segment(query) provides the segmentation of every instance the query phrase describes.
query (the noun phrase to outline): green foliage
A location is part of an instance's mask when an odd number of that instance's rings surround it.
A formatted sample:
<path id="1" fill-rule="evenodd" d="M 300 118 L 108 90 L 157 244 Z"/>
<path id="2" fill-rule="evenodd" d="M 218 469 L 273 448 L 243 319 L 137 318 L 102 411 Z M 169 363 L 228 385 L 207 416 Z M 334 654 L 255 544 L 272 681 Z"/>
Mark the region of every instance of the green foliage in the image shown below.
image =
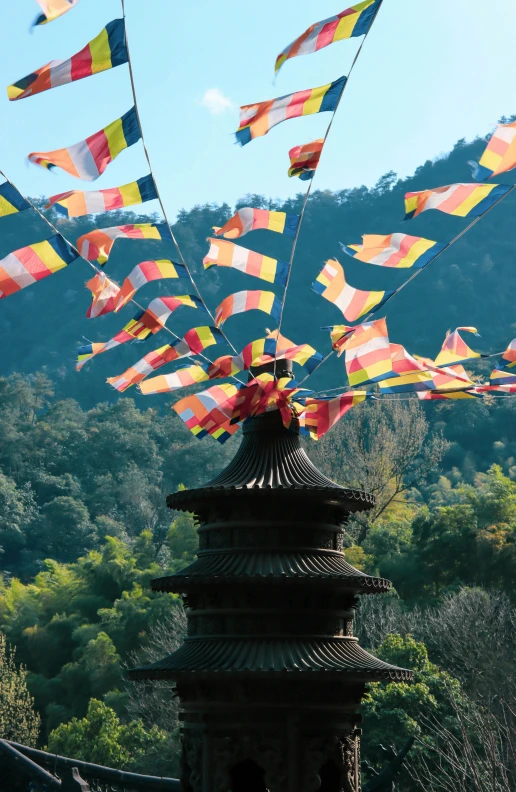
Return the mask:
<path id="1" fill-rule="evenodd" d="M 4 635 L 0 632 L 0 738 L 22 743 L 31 746 L 35 745 L 39 734 L 40 726 L 40 718 L 34 709 L 34 701 L 28 690 L 27 683 L 27 672 L 23 665 L 18 667 L 15 662 L 15 653 L 9 649 Z"/>
<path id="2" fill-rule="evenodd" d="M 170 741 L 166 733 L 156 727 L 146 730 L 140 720 L 122 724 L 114 711 L 101 701 L 92 698 L 89 704 L 86 716 L 81 719 L 73 718 L 69 723 L 61 725 L 50 734 L 46 751 L 122 770 L 155 775 L 164 775 L 170 769 L 171 751 Z"/>
<path id="3" fill-rule="evenodd" d="M 414 683 L 376 683 L 371 685 L 362 705 L 364 724 L 363 750 L 369 764 L 379 770 L 385 763 L 385 748 L 393 747 L 399 752 L 409 737 L 417 737 L 421 739 L 413 749 L 412 757 L 416 764 L 422 754 L 426 761 L 432 761 L 431 742 L 421 725 L 422 716 L 434 718 L 445 726 L 453 724 L 456 706 L 465 706 L 465 698 L 458 681 L 429 661 L 427 647 L 410 636 L 404 637 L 391 633 L 374 653 L 387 663 L 414 670 Z"/>

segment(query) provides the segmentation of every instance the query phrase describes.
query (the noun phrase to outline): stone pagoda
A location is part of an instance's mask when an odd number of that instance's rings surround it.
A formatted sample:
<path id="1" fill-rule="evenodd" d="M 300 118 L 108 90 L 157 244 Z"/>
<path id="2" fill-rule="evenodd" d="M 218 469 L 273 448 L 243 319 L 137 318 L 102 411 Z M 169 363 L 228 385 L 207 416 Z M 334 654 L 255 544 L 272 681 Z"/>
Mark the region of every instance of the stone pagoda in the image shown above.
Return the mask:
<path id="1" fill-rule="evenodd" d="M 296 421 L 286 430 L 277 411 L 248 420 L 243 427 L 243 438 L 236 456 L 221 474 L 203 488 L 177 492 L 166 499 L 170 508 L 196 514 L 200 544 L 197 560 L 178 574 L 153 580 L 152 590 L 182 594 L 188 615 L 188 634 L 182 646 L 169 657 L 129 672 L 132 680 L 170 680 L 180 699 L 183 749 L 182 780 L 183 792 L 360 792 L 360 703 L 368 682 L 410 680 L 412 672 L 384 663 L 361 648 L 353 634 L 353 619 L 358 594 L 388 592 L 389 581 L 362 573 L 350 565 L 343 554 L 343 526 L 350 514 L 372 508 L 373 498 L 361 491 L 343 488 L 324 476 L 311 462 L 301 446 Z"/>

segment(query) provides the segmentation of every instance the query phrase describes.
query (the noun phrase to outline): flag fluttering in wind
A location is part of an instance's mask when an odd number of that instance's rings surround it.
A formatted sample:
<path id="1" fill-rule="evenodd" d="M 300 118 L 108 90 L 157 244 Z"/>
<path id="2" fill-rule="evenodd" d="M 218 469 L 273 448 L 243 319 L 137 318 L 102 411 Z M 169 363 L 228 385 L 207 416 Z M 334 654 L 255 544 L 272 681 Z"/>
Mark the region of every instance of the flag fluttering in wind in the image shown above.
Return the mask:
<path id="1" fill-rule="evenodd" d="M 214 266 L 234 268 L 242 272 L 269 282 L 285 286 L 288 270 L 288 262 L 281 261 L 244 248 L 226 240 L 209 238 L 210 248 L 208 253 L 203 260 L 204 269 Z"/>
<path id="2" fill-rule="evenodd" d="M 359 3 L 334 16 L 313 24 L 300 36 L 280 53 L 276 60 L 275 69 L 276 75 L 287 60 L 297 56 L 313 53 L 335 42 L 363 35 L 367 33 L 382 0 L 364 0 Z"/>
<path id="3" fill-rule="evenodd" d="M 106 263 L 116 240 L 124 238 L 142 240 L 147 239 L 160 240 L 171 239 L 170 229 L 166 223 L 146 223 L 144 224 L 133 224 L 93 230 L 83 235 L 77 239 L 77 246 L 81 255 L 89 261 L 95 261 L 101 266 Z"/>
<path id="4" fill-rule="evenodd" d="M 92 294 L 92 303 L 86 314 L 87 318 L 95 318 L 113 312 L 115 308 L 117 298 L 120 291 L 120 287 L 108 278 L 105 273 L 97 273 L 91 280 L 86 283 L 86 287 L 89 288 Z"/>
<path id="5" fill-rule="evenodd" d="M 281 311 L 281 301 L 273 292 L 258 290 L 246 290 L 232 294 L 225 298 L 217 308 L 215 314 L 215 325 L 219 328 L 229 317 L 252 310 L 259 310 L 271 315 L 278 323 Z"/>
<path id="6" fill-rule="evenodd" d="M 247 207 L 238 210 L 233 217 L 228 220 L 223 227 L 213 227 L 216 236 L 222 236 L 227 239 L 236 239 L 252 231 L 259 230 L 268 230 L 294 237 L 296 233 L 299 222 L 300 216 L 283 212 L 256 209 Z"/>
<path id="7" fill-rule="evenodd" d="M 313 290 L 330 302 L 334 303 L 341 311 L 347 321 L 353 322 L 371 311 L 378 310 L 395 291 L 363 291 L 355 288 L 346 283 L 343 267 L 334 259 L 327 262 L 312 285 Z"/>
<path id="8" fill-rule="evenodd" d="M 171 343 L 150 352 L 119 376 L 108 378 L 107 382 L 113 386 L 118 392 L 123 392 L 133 385 L 140 383 L 149 375 L 166 364 L 182 358 L 201 353 L 205 349 L 214 344 L 225 343 L 225 339 L 221 332 L 214 327 L 203 326 L 190 329 L 182 339 L 177 339 Z"/>
<path id="9" fill-rule="evenodd" d="M 504 364 L 499 367 L 505 370 L 513 368 L 516 366 L 516 339 L 513 339 L 503 354 L 500 362 Z"/>
<path id="10" fill-rule="evenodd" d="M 0 217 L 8 216 L 21 211 L 31 208 L 31 205 L 23 197 L 13 185 L 6 181 L 0 185 Z"/>
<path id="11" fill-rule="evenodd" d="M 324 138 L 293 148 L 289 151 L 290 167 L 288 171 L 288 177 L 298 176 L 301 180 L 309 180 L 313 178 L 315 171 L 318 167 L 324 144 Z"/>
<path id="12" fill-rule="evenodd" d="M 98 191 L 89 191 L 73 190 L 50 197 L 45 208 L 53 207 L 60 214 L 69 218 L 122 209 L 126 207 L 144 203 L 157 198 L 157 194 L 153 178 L 150 174 L 134 182 L 119 187 L 106 189 Z"/>
<path id="13" fill-rule="evenodd" d="M 477 328 L 472 327 L 458 327 L 455 331 L 447 335 L 440 352 L 435 360 L 436 367 L 445 367 L 454 364 L 464 362 L 482 357 L 481 353 L 471 350 L 461 336 L 459 331 L 467 332 L 478 336 Z"/>
<path id="14" fill-rule="evenodd" d="M 229 418 L 219 408 L 238 392 L 239 387 L 231 383 L 216 384 L 205 391 L 183 398 L 172 407 L 180 418 L 195 436 L 200 439 L 209 434 L 222 444 L 239 430 L 238 424 L 231 424 Z"/>
<path id="15" fill-rule="evenodd" d="M 512 188 L 507 185 L 459 183 L 422 191 L 405 193 L 405 208 L 406 214 L 405 219 L 410 219 L 417 216 L 424 211 L 435 209 L 444 213 L 462 217 L 477 217 L 481 215 Z"/>
<path id="16" fill-rule="evenodd" d="M 435 241 L 400 233 L 396 233 L 385 236 L 379 235 L 364 235 L 362 244 L 355 244 L 345 245 L 340 243 L 344 252 L 350 256 L 360 261 L 379 266 L 393 268 L 409 268 L 415 266 L 422 269 L 437 255 L 445 249 L 446 245 Z"/>
<path id="17" fill-rule="evenodd" d="M 70 264 L 78 258 L 77 254 L 61 235 L 56 235 L 47 240 L 24 247 L 11 253 L 0 261 L 0 299 L 7 297 L 53 274 Z"/>
<path id="18" fill-rule="evenodd" d="M 43 25 L 49 23 L 71 10 L 80 0 L 36 0 L 42 9 L 42 13 L 33 21 L 33 26 Z"/>
<path id="19" fill-rule="evenodd" d="M 351 387 L 381 380 L 393 375 L 392 359 L 386 320 L 382 319 L 364 323 L 355 328 L 353 332 L 344 336 L 344 344 L 340 346 L 341 351 L 345 351 L 345 364 L 349 383 Z"/>
<path id="20" fill-rule="evenodd" d="M 128 62 L 128 57 L 125 34 L 125 24 L 123 19 L 117 19 L 108 23 L 98 36 L 91 41 L 77 54 L 66 60 L 54 60 L 13 84 L 8 86 L 7 93 L 10 101 L 15 101 L 79 80 L 124 64 Z"/>
<path id="21" fill-rule="evenodd" d="M 453 400 L 464 399 L 481 398 L 485 395 L 482 392 L 470 390 L 463 391 L 454 391 L 449 393 L 445 393 L 436 391 L 417 391 L 417 397 L 421 400 L 425 401 L 436 400 Z"/>
<path id="22" fill-rule="evenodd" d="M 95 356 L 110 350 L 120 345 L 136 339 L 143 340 L 152 334 L 156 334 L 164 327 L 170 315 L 176 310 L 182 306 L 206 310 L 203 304 L 196 295 L 182 295 L 170 297 L 156 298 L 152 300 L 147 309 L 139 311 L 124 327 L 120 332 L 107 342 L 101 343 L 91 343 L 78 348 L 78 360 L 76 369 L 80 370 L 86 362 Z"/>
<path id="23" fill-rule="evenodd" d="M 300 417 L 300 433 L 310 436 L 313 440 L 317 440 L 324 436 L 349 410 L 366 399 L 368 395 L 366 391 L 351 391 L 332 398 L 326 399 L 306 398 L 305 408 Z"/>
<path id="24" fill-rule="evenodd" d="M 204 381 L 208 379 L 207 369 L 207 365 L 198 363 L 193 363 L 170 374 L 157 376 L 143 381 L 139 386 L 140 392 L 144 395 L 151 395 L 170 392 Z"/>
<path id="25" fill-rule="evenodd" d="M 241 355 L 225 355 L 218 358 L 212 363 L 207 368 L 208 379 L 219 379 L 233 376 L 245 369 L 244 362 Z"/>
<path id="26" fill-rule="evenodd" d="M 134 296 L 141 287 L 150 282 L 161 279 L 178 279 L 180 278 L 189 279 L 188 271 L 184 265 L 168 260 L 149 260 L 138 263 L 126 278 L 121 286 L 119 295 L 114 308 L 115 312 L 119 312 Z"/>
<path id="27" fill-rule="evenodd" d="M 491 372 L 490 381 L 491 385 L 496 386 L 516 386 L 516 374 L 511 373 L 503 370 L 496 369 Z"/>
<path id="28" fill-rule="evenodd" d="M 485 180 L 516 168 L 516 122 L 498 125 L 491 137 L 483 154 L 478 164 L 474 163 L 473 177 L 481 181 Z"/>
<path id="29" fill-rule="evenodd" d="M 82 141 L 69 147 L 47 152 L 33 152 L 28 155 L 28 161 L 50 170 L 57 167 L 77 178 L 87 181 L 94 181 L 105 171 L 107 167 L 122 151 L 138 142 L 141 138 L 141 132 L 135 107 L 103 129 Z"/>
<path id="30" fill-rule="evenodd" d="M 236 133 L 237 142 L 243 146 L 255 138 L 266 135 L 271 128 L 288 119 L 324 112 L 335 111 L 347 79 L 346 77 L 342 77 L 331 83 L 316 88 L 300 91 L 271 100 L 259 103 L 252 104 L 240 107 L 240 126 Z"/>

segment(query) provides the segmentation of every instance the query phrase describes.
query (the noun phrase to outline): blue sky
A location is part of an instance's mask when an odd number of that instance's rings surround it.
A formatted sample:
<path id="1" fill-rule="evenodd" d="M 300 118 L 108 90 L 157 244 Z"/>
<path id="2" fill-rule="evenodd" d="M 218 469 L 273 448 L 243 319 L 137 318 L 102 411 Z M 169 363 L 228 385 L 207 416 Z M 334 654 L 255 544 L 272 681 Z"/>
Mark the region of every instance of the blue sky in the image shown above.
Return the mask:
<path id="1" fill-rule="evenodd" d="M 240 150 L 232 135 L 238 125 L 238 106 L 326 83 L 347 73 L 360 39 L 341 42 L 315 54 L 288 61 L 273 85 L 274 57 L 313 21 L 343 10 L 346 1 L 262 0 L 258 3 L 203 0 L 182 4 L 168 0 L 126 0 L 128 30 L 142 121 L 157 180 L 171 220 L 180 209 L 207 202 L 234 202 L 248 192 L 283 198 L 293 195 L 303 186 L 297 179 L 287 179 L 288 149 L 324 135 L 329 114 L 291 120 Z M 450 149 L 458 138 L 488 133 L 502 114 L 516 113 L 514 40 L 516 4 L 511 0 L 441 0 L 385 0 L 361 55 L 340 107 L 313 188 L 337 190 L 363 184 L 370 186 L 389 169 L 407 176 L 421 163 Z M 127 66 L 11 104 L 2 92 L 0 106 L 3 133 L 0 142 L 0 165 L 23 192 L 33 195 L 48 195 L 77 187 L 82 183 L 61 172 L 53 174 L 26 163 L 26 154 L 74 144 L 121 115 L 132 105 Z M 17 0 L 4 16 L 0 36 L 0 74 L 5 86 L 52 59 L 66 58 L 78 51 L 110 20 L 121 15 L 120 0 L 81 0 L 75 9 L 57 21 L 29 33 L 30 22 L 39 8 L 34 0 Z M 122 154 L 100 179 L 86 189 L 100 189 L 132 181 L 148 172 L 140 143 Z"/>

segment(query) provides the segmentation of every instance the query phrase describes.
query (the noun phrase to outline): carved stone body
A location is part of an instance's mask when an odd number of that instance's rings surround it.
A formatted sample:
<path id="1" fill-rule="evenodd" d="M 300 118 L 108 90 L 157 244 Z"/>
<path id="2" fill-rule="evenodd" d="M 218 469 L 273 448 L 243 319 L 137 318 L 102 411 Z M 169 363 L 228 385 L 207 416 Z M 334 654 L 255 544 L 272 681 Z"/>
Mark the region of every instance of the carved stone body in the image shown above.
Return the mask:
<path id="1" fill-rule="evenodd" d="M 314 467 L 300 446 L 297 427 L 285 430 L 276 412 L 251 420 L 244 428 L 243 443 L 229 467 L 203 489 L 179 492 L 167 498 L 170 507 L 196 513 L 200 540 L 198 560 L 176 575 L 152 581 L 154 590 L 182 593 L 188 613 L 188 635 L 183 645 L 172 655 L 156 663 L 130 672 L 131 679 L 173 679 L 181 702 L 183 738 L 183 788 L 187 792 L 360 792 L 359 725 L 358 709 L 367 681 L 410 679 L 411 672 L 388 665 L 362 650 L 352 632 L 356 594 L 388 591 L 390 582 L 369 576 L 348 565 L 342 552 L 342 526 L 350 513 L 369 508 L 373 501 L 363 492 L 345 489 L 331 482 Z"/>

